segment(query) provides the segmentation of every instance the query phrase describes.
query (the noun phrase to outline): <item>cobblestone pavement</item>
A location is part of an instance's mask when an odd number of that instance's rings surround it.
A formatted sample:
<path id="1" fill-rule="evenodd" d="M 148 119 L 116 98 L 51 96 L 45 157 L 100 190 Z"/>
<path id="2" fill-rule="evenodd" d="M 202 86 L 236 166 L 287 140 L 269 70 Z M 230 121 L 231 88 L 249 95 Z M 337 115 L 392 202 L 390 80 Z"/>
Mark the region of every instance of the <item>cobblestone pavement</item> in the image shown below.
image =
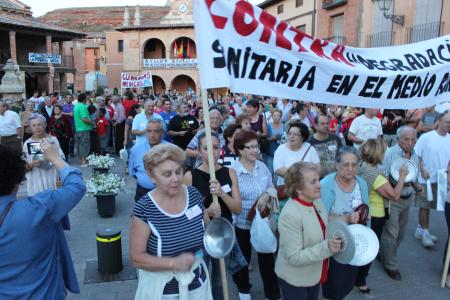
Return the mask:
<path id="1" fill-rule="evenodd" d="M 433 212 L 431 216 L 431 230 L 440 239 L 436 246 L 429 250 L 424 249 L 419 242 L 413 236 L 417 220 L 417 208 L 412 208 L 405 238 L 400 248 L 400 269 L 403 279 L 399 282 L 391 280 L 385 273 L 377 261 L 373 264 L 368 279 L 368 283 L 373 292 L 369 298 L 354 290 L 346 299 L 411 299 L 429 299 L 438 300 L 450 299 L 450 290 L 439 288 L 442 261 L 447 233 L 445 224 L 445 220 L 442 212 Z M 100 300 L 122 300 L 133 299 L 137 284 L 137 280 L 118 281 L 94 284 L 83 284 L 86 261 L 97 261 L 96 241 L 95 236 L 97 230 L 110 227 L 120 229 L 122 233 L 122 247 L 124 263 L 128 263 L 128 237 L 131 213 L 134 202 L 135 180 L 125 175 L 128 189 L 127 193 L 120 193 L 116 201 L 116 214 L 110 218 L 100 218 L 97 213 L 95 198 L 85 196 L 77 206 L 70 214 L 72 230 L 66 232 L 81 290 L 79 295 L 68 294 L 67 299 Z M 256 259 L 252 259 L 251 281 L 253 285 L 252 300 L 264 300 L 263 290 Z M 231 278 L 228 278 L 230 293 L 230 299 L 239 299 Z M 110 171 L 123 175 L 125 168 L 124 163 L 120 163 Z M 81 168 L 85 179 L 90 177 L 92 168 Z"/>

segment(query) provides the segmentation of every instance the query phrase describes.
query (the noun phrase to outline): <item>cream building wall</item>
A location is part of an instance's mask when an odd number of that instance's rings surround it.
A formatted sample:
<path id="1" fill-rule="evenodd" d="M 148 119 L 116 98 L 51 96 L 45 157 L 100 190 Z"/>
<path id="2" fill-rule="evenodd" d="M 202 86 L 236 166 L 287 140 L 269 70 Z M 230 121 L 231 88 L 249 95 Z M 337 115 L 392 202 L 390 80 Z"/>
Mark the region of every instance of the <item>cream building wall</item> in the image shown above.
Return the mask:
<path id="1" fill-rule="evenodd" d="M 386 19 L 376 3 L 372 0 L 362 0 L 361 13 L 361 26 L 360 30 L 361 40 L 361 47 L 376 47 L 406 44 L 421 40 L 449 34 L 450 32 L 450 0 L 418 0 L 404 1 L 396 0 L 390 9 L 386 14 L 404 16 L 404 25 L 394 23 L 390 20 Z"/>
<path id="2" fill-rule="evenodd" d="M 108 86 L 110 90 L 117 88 L 120 90 L 120 77 L 123 70 L 123 52 L 118 52 L 118 46 L 119 40 L 123 40 L 123 33 L 116 31 L 106 32 L 106 71 L 108 82 Z"/>
<path id="3" fill-rule="evenodd" d="M 315 14 L 314 4 L 317 2 L 314 0 L 304 0 L 303 5 L 296 7 L 296 0 L 285 0 L 281 1 L 270 1 L 269 4 L 265 5 L 267 1 L 262 3 L 260 6 L 266 11 L 272 15 L 277 17 L 295 27 L 305 26 L 304 32 L 311 35 L 315 35 L 314 12 Z M 283 5 L 283 13 L 278 14 L 278 9 L 279 5 Z"/>

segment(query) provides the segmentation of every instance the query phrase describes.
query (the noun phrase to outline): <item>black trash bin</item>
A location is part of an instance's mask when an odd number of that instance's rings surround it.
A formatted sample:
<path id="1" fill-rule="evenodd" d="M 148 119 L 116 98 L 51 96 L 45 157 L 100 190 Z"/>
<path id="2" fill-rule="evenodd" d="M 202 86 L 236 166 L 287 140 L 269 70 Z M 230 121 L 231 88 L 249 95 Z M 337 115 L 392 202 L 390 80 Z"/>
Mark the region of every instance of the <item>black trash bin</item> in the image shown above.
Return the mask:
<path id="1" fill-rule="evenodd" d="M 123 268 L 122 260 L 121 237 L 121 231 L 112 229 L 104 229 L 102 230 L 98 230 L 96 235 L 97 245 L 98 271 L 103 274 L 110 274 L 120 272 Z"/>

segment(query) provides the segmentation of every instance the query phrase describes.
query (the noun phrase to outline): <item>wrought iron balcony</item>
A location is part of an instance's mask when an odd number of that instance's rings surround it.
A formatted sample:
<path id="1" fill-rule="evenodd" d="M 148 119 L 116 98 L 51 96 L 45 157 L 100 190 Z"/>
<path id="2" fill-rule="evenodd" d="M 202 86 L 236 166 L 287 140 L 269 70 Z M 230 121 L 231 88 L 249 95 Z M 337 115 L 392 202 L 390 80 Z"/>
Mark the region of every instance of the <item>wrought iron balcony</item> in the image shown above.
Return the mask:
<path id="1" fill-rule="evenodd" d="M 427 23 L 407 28 L 406 29 L 406 43 L 412 43 L 430 39 L 438 37 L 440 34 L 440 30 L 443 25 L 443 23 L 439 22 L 433 22 L 431 23 Z"/>
<path id="2" fill-rule="evenodd" d="M 340 6 L 346 5 L 348 1 L 346 0 L 323 0 L 322 7 L 323 9 L 330 10 Z"/>
<path id="3" fill-rule="evenodd" d="M 346 44 L 346 40 L 345 36 L 331 36 L 323 39 L 329 41 L 330 41 L 337 44 L 344 45 Z"/>
<path id="4" fill-rule="evenodd" d="M 392 35 L 393 35 L 392 31 L 385 31 L 383 32 L 379 32 L 369 35 L 368 34 L 365 38 L 365 47 L 371 48 L 372 47 L 382 47 L 391 46 L 392 44 Z"/>

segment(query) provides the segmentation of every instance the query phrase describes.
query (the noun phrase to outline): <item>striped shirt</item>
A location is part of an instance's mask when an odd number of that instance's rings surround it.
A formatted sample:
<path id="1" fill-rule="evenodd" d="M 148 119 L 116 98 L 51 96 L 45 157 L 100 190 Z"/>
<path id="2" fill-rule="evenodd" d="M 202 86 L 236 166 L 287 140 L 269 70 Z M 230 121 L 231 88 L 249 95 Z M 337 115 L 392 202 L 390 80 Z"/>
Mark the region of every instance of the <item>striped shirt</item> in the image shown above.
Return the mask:
<path id="1" fill-rule="evenodd" d="M 203 248 L 203 238 L 204 232 L 203 213 L 204 209 L 202 196 L 196 188 L 190 186 L 186 188 L 186 207 L 181 213 L 174 215 L 163 211 L 153 199 L 150 192 L 140 199 L 135 205 L 132 214 L 149 225 L 151 232 L 150 238 L 147 242 L 147 253 L 154 256 L 174 257 L 187 252 L 193 253 Z M 199 288 L 206 280 L 206 274 L 200 267 L 194 270 L 195 277 L 188 287 L 190 291 Z M 164 294 L 178 294 L 178 281 L 174 278 L 164 287 Z"/>
<path id="2" fill-rule="evenodd" d="M 241 164 L 239 160 L 235 160 L 230 167 L 236 170 L 242 202 L 242 210 L 240 214 L 234 216 L 234 225 L 241 229 L 250 230 L 251 226 L 251 222 L 247 220 L 247 216 L 254 202 L 266 191 L 270 194 L 274 194 L 274 187 L 271 174 L 265 164 L 258 160 L 255 162 L 255 166 L 250 174 L 245 167 Z"/>

